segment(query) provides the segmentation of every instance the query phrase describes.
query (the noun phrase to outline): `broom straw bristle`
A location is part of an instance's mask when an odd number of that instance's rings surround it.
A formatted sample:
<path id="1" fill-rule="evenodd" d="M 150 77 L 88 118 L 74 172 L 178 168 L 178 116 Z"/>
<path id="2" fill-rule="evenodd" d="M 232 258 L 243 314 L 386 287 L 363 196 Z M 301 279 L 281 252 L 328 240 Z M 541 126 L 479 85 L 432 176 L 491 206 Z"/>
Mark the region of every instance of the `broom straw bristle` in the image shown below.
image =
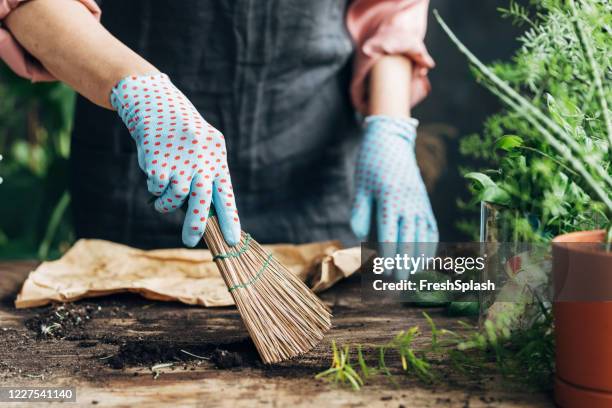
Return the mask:
<path id="1" fill-rule="evenodd" d="M 317 296 L 299 279 L 247 234 L 242 232 L 240 243 L 234 247 L 227 245 L 220 229 L 216 216 L 211 216 L 208 221 L 204 237 L 225 282 L 233 298 L 248 331 L 263 361 L 267 364 L 281 362 L 309 351 L 321 341 L 325 334 L 331 327 L 331 314 L 329 310 Z"/>

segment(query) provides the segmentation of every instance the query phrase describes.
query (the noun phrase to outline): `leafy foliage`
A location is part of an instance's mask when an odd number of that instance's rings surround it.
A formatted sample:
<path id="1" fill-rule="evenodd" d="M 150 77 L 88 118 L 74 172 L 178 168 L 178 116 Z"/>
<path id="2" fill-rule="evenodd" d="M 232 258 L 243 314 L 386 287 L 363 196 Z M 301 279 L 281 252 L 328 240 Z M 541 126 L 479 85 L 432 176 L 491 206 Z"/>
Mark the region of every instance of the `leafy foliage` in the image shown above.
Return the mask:
<path id="1" fill-rule="evenodd" d="M 519 105 L 511 106 L 486 120 L 482 134 L 467 136 L 461 144 L 461 153 L 481 162 L 480 169 L 465 169 L 466 177 L 472 179 L 473 203 L 484 199 L 507 207 L 515 239 L 530 241 L 546 241 L 561 233 L 605 227 L 610 221 L 610 209 L 605 206 L 592 188 L 575 169 L 576 162 L 581 161 L 609 198 L 612 188 L 605 180 L 612 174 L 611 157 L 608 135 L 610 89 L 597 86 L 596 78 L 600 76 L 604 85 L 610 83 L 612 71 L 609 62 L 609 51 L 612 44 L 612 3 L 604 0 L 584 1 L 576 3 L 559 0 L 531 1 L 531 8 L 523 7 L 512 1 L 507 9 L 501 9 L 502 15 L 527 28 L 519 39 L 521 46 L 511 62 L 496 62 L 489 67 L 493 73 L 549 117 L 560 130 L 576 142 L 580 154 L 572 153 L 572 159 L 568 160 L 543 137 L 543 128 L 526 119 L 529 113 Z M 505 94 L 480 68 L 475 67 L 473 71 L 477 79 L 508 103 Z M 467 225 L 463 220 L 461 227 L 465 230 Z"/>
<path id="2" fill-rule="evenodd" d="M 554 343 L 553 320 L 551 309 L 540 302 L 537 311 L 528 325 L 517 327 L 516 323 L 510 318 L 510 314 L 500 315 L 495 319 L 485 321 L 483 330 L 476 330 L 456 345 L 456 349 L 463 352 L 471 350 L 476 350 L 477 357 L 473 361 L 483 361 L 494 359 L 500 371 L 505 377 L 515 381 L 533 385 L 540 389 L 548 390 L 552 388 L 554 368 Z"/>
<path id="3" fill-rule="evenodd" d="M 482 134 L 466 137 L 460 147 L 463 153 L 483 163 L 481 171 L 466 168 L 466 178 L 473 180 L 474 203 L 485 200 L 505 207 L 505 222 L 510 226 L 513 241 L 547 241 L 561 233 L 609 226 L 612 213 L 612 128 L 609 109 L 610 89 L 606 87 L 612 76 L 608 53 L 611 45 L 612 4 L 604 0 L 582 1 L 577 4 L 572 0 L 532 1 L 530 9 L 511 1 L 509 7 L 501 10 L 503 16 L 529 27 L 519 39 L 521 47 L 511 62 L 494 64 L 487 68 L 459 41 L 440 18 L 441 25 L 473 65 L 476 77 L 506 104 L 507 109 L 487 119 Z M 472 375 L 493 361 L 505 377 L 549 390 L 552 385 L 554 366 L 554 348 L 553 321 L 550 307 L 538 301 L 535 312 L 530 308 L 529 323 L 517 326 L 516 313 L 498 314 L 495 319 L 486 320 L 482 330 L 466 325 L 467 334 L 463 335 L 438 329 L 429 316 L 425 316 L 432 330 L 431 346 L 416 352 L 411 345 L 418 331 L 417 327 L 399 333 L 389 345 L 379 347 L 379 369 L 385 374 L 392 375 L 384 356 L 388 346 L 398 352 L 403 370 L 411 367 L 419 379 L 434 380 L 429 358 L 434 352 L 449 360 L 457 371 Z"/>
<path id="4" fill-rule="evenodd" d="M 354 390 L 359 390 L 364 384 L 361 378 L 354 369 L 350 363 L 349 346 L 338 349 L 335 340 L 332 343 L 332 364 L 330 368 L 316 375 L 316 379 L 323 378 L 327 379 L 336 384 L 350 384 Z M 368 368 L 363 359 L 363 355 L 361 353 L 361 349 L 359 349 L 360 366 Z"/>
<path id="5" fill-rule="evenodd" d="M 505 378 L 530 386 L 549 391 L 552 387 L 554 351 L 554 339 L 550 309 L 541 305 L 540 309 L 533 317 L 533 322 L 527 328 L 517 329 L 507 316 L 501 315 L 494 321 L 486 321 L 483 330 L 479 330 L 464 322 L 460 322 L 467 331 L 463 335 L 452 331 L 438 328 L 428 313 L 423 313 L 431 331 L 430 343 L 417 349 L 413 345 L 415 338 L 420 334 L 418 326 L 399 332 L 389 343 L 373 347 L 378 359 L 376 368 L 368 366 L 363 351 L 363 345 L 357 345 L 357 358 L 361 373 L 360 376 L 349 362 L 350 346 L 346 345 L 340 349 L 332 341 L 332 364 L 330 368 L 316 375 L 316 379 L 326 379 L 338 385 L 349 385 L 355 390 L 359 390 L 366 384 L 366 380 L 377 374 L 387 375 L 397 386 L 392 372 L 398 364 L 390 365 L 387 357 L 390 352 L 399 357 L 399 365 L 405 374 L 414 376 L 426 384 L 434 383 L 444 376 L 437 376 L 432 367 L 434 359 L 441 359 L 449 361 L 453 369 L 466 375 L 476 374 L 494 363 Z"/>
<path id="6" fill-rule="evenodd" d="M 74 238 L 68 212 L 69 197 L 67 193 L 67 161 L 70 150 L 70 137 L 75 96 L 73 91 L 60 83 L 45 83 L 33 84 L 16 76 L 6 66 L 0 66 L 0 124 L 0 152 L 5 158 L 0 164 L 0 174 L 4 180 L 0 187 L 0 195 L 4 198 L 0 204 L 0 258 L 44 258 L 57 255 L 59 247 L 66 247 Z"/>
<path id="7" fill-rule="evenodd" d="M 483 163 L 479 173 L 468 168 L 465 176 L 473 180 L 474 203 L 484 199 L 503 206 L 503 229 L 512 231 L 505 239 L 515 241 L 548 241 L 556 235 L 579 230 L 610 227 L 612 212 L 612 115 L 609 108 L 611 93 L 609 86 L 612 71 L 609 62 L 611 39 L 612 5 L 607 1 L 546 0 L 532 1 L 529 9 L 511 1 L 509 8 L 501 10 L 503 16 L 510 18 L 517 24 L 527 25 L 527 30 L 519 39 L 521 46 L 511 62 L 484 65 L 460 42 L 438 15 L 438 20 L 451 39 L 468 59 L 478 80 L 501 100 L 508 108 L 485 121 L 483 135 L 473 135 L 465 139 L 461 146 L 461 152 Z M 554 365 L 554 347 L 553 324 L 550 308 L 539 302 L 535 318 L 522 327 L 505 314 L 485 322 L 484 330 L 477 330 L 449 354 L 458 367 L 473 368 L 492 355 L 503 374 L 547 389 L 551 388 Z M 472 359 L 457 351 L 475 351 L 478 358 Z M 467 225 L 465 221 L 460 226 L 465 230 Z M 612 228 L 607 237 L 612 238 Z"/>
<path id="8" fill-rule="evenodd" d="M 330 368 L 316 375 L 315 378 L 328 380 L 335 384 L 344 385 L 349 385 L 355 390 L 359 390 L 365 384 L 364 380 L 373 376 L 379 372 L 393 379 L 393 375 L 387 364 L 386 356 L 388 351 L 392 351 L 399 355 L 402 369 L 407 374 L 412 373 L 425 382 L 433 381 L 434 377 L 430 370 L 430 365 L 423 353 L 416 351 L 413 347 L 413 342 L 419 335 L 419 328 L 415 326 L 405 331 L 399 332 L 389 343 L 375 347 L 377 349 L 378 361 L 377 367 L 368 367 L 363 351 L 363 345 L 357 345 L 357 359 L 361 373 L 361 377 L 352 366 L 350 362 L 350 346 L 346 345 L 339 349 L 332 340 L 332 363 Z"/>
<path id="9" fill-rule="evenodd" d="M 399 332 L 391 342 L 388 347 L 394 348 L 398 351 L 402 365 L 402 370 L 407 371 L 412 370 L 419 378 L 426 381 L 430 381 L 433 377 L 430 371 L 430 364 L 425 359 L 418 357 L 412 347 L 413 340 L 419 333 L 419 327 L 413 327 L 407 330 Z"/>

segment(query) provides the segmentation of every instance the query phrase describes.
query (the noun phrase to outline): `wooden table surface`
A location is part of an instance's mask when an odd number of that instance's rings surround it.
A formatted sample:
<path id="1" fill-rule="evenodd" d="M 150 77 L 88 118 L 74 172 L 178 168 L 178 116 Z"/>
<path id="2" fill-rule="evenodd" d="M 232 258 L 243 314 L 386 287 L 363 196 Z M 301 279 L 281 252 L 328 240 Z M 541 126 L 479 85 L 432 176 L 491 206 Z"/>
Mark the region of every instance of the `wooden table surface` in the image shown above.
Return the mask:
<path id="1" fill-rule="evenodd" d="M 77 391 L 77 406 L 124 407 L 143 406 L 201 407 L 308 406 L 469 407 L 552 407 L 550 396 L 527 391 L 523 387 L 509 384 L 490 372 L 468 379 L 446 374 L 432 384 L 424 384 L 411 376 L 403 375 L 391 356 L 389 360 L 396 383 L 383 376 L 374 376 L 361 391 L 357 392 L 314 379 L 314 375 L 330 366 L 330 341 L 335 340 L 340 344 L 385 344 L 400 330 L 419 324 L 423 333 L 421 344 L 428 341 L 429 332 L 421 309 L 399 305 L 366 305 L 361 302 L 359 277 L 355 276 L 323 294 L 322 298 L 334 308 L 334 327 L 322 343 L 311 352 L 297 359 L 272 367 L 264 367 L 256 361 L 256 355 L 235 308 L 207 308 L 189 306 L 173 302 L 154 302 L 129 294 L 79 301 L 96 309 L 91 319 L 77 332 L 60 339 L 43 339 L 25 325 L 51 309 L 47 308 L 16 310 L 13 304 L 16 294 L 35 262 L 0 262 L 0 386 L 74 386 Z M 237 353 L 244 357 L 244 366 L 228 369 L 217 368 L 210 360 L 189 357 L 183 350 L 209 359 L 217 348 Z M 150 349 L 161 350 L 174 366 L 160 369 L 156 377 L 150 369 L 156 362 L 131 360 L 131 356 Z M 439 326 L 461 331 L 455 319 L 445 317 L 440 309 L 427 309 Z M 112 362 L 117 354 L 129 358 L 122 368 L 112 368 Z"/>

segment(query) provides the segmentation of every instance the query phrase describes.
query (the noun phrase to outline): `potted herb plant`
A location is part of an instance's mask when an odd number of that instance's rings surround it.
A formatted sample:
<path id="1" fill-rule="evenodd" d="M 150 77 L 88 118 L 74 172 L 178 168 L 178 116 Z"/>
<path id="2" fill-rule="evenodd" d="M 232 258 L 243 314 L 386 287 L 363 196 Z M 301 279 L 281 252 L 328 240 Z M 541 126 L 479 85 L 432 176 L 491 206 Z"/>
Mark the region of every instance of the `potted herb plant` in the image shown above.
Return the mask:
<path id="1" fill-rule="evenodd" d="M 520 38 L 521 46 L 512 62 L 486 66 L 461 43 L 436 12 L 436 17 L 451 39 L 468 59 L 480 81 L 504 103 L 506 110 L 486 121 L 484 138 L 470 137 L 463 143 L 463 151 L 498 165 L 495 169 L 467 174 L 477 185 L 478 197 L 505 208 L 515 219 L 513 239 L 540 242 L 553 242 L 553 278 L 556 296 L 553 309 L 556 350 L 555 394 L 557 403 L 566 407 L 612 407 L 612 260 L 609 243 L 612 239 L 612 124 L 609 103 L 612 93 L 608 86 L 611 72 L 610 66 L 612 5 L 607 1 L 552 0 L 532 3 L 533 11 L 512 2 L 504 14 L 529 27 Z"/>

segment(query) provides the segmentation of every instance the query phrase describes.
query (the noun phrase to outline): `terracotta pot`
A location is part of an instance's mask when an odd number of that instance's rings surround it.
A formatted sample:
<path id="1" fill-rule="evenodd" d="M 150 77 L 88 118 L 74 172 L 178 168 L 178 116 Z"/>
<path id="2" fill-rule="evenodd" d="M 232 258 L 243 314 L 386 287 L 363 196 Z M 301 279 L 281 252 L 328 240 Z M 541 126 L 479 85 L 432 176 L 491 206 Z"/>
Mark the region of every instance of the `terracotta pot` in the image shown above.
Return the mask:
<path id="1" fill-rule="evenodd" d="M 562 407 L 612 408 L 612 252 L 603 251 L 602 244 L 606 233 L 602 230 L 571 233 L 560 236 L 553 240 L 553 276 L 555 295 L 553 311 L 555 322 L 556 360 L 555 400 Z"/>

